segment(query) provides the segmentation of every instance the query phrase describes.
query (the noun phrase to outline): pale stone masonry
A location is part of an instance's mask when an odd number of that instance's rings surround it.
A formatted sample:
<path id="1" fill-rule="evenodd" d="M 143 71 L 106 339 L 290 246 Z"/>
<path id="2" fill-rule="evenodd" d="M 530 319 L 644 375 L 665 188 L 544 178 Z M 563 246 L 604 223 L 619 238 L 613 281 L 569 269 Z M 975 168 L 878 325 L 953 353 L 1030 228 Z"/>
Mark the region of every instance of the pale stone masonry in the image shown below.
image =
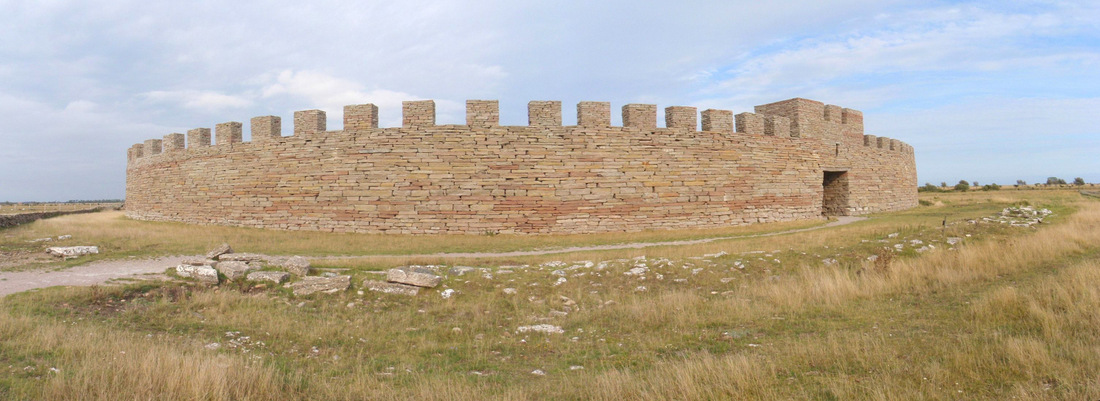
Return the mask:
<path id="1" fill-rule="evenodd" d="M 600 102 L 587 101 L 578 103 L 577 110 L 577 120 L 578 126 L 591 127 L 605 127 L 610 126 L 611 119 L 609 102 Z"/>
<path id="2" fill-rule="evenodd" d="M 260 116 L 255 117 L 250 120 L 251 137 L 253 142 L 260 142 L 272 140 L 276 140 L 282 136 L 281 131 L 281 118 L 277 116 Z"/>
<path id="3" fill-rule="evenodd" d="M 427 100 L 423 101 L 406 101 L 402 102 L 403 108 L 403 127 L 429 127 L 435 125 L 435 104 L 433 100 Z"/>
<path id="4" fill-rule="evenodd" d="M 324 132 L 327 126 L 326 113 L 320 110 L 305 110 L 294 112 L 294 136 L 300 136 Z"/>
<path id="5" fill-rule="evenodd" d="M 158 139 L 150 139 L 145 141 L 144 142 L 144 148 L 143 155 L 155 155 L 161 153 L 162 147 L 162 140 Z"/>
<path id="6" fill-rule="evenodd" d="M 562 126 L 562 105 L 560 101 L 532 101 L 528 103 L 529 126 L 539 126 L 558 127 Z"/>
<path id="7" fill-rule="evenodd" d="M 177 133 L 173 133 L 171 134 L 165 135 L 162 141 L 162 152 L 168 152 L 181 151 L 185 149 L 185 138 L 183 134 Z"/>
<path id="8" fill-rule="evenodd" d="M 647 130 L 652 130 L 656 128 L 656 116 L 657 106 L 653 104 L 627 104 L 622 107 L 622 116 L 623 126 Z"/>
<path id="9" fill-rule="evenodd" d="M 496 100 L 467 100 L 467 125 L 474 127 L 490 127 L 499 125 L 499 102 Z"/>
<path id="10" fill-rule="evenodd" d="M 670 129 L 684 129 L 694 131 L 698 128 L 697 121 L 697 110 L 695 107 L 675 106 L 669 106 L 665 110 L 666 127 Z"/>
<path id="11" fill-rule="evenodd" d="M 198 128 L 187 131 L 187 147 L 190 149 L 207 146 L 211 146 L 211 130 L 208 128 Z"/>
<path id="12" fill-rule="evenodd" d="M 226 122 L 215 125 L 215 141 L 216 145 L 222 145 L 234 143 L 239 143 L 243 141 L 243 128 L 241 122 Z"/>
<path id="13" fill-rule="evenodd" d="M 707 109 L 702 112 L 702 131 L 706 131 L 730 133 L 734 132 L 733 113 L 729 110 L 725 110 Z"/>
<path id="14" fill-rule="evenodd" d="M 344 107 L 344 130 L 356 130 L 373 129 L 378 128 L 378 108 L 372 104 L 364 104 L 360 105 L 349 105 Z"/>
<path id="15" fill-rule="evenodd" d="M 188 130 L 185 149 L 178 133 L 136 144 L 127 149 L 127 215 L 132 218 L 284 229 L 374 233 L 583 233 L 714 227 L 907 209 L 917 205 L 914 148 L 896 139 L 863 134 L 863 116 L 858 111 L 798 98 L 756 107 L 753 114 L 711 109 L 702 111 L 700 132 L 695 108 L 674 106 L 665 109 L 665 128 L 656 127 L 657 105 L 622 105 L 623 127 L 610 126 L 610 102 L 583 102 L 577 105 L 577 126 L 562 126 L 561 101 L 530 101 L 527 126 L 499 126 L 499 102 L 475 99 L 467 103 L 467 125 L 436 125 L 434 101 L 403 102 L 403 127 L 379 129 L 376 105 L 345 106 L 343 131 L 325 131 L 325 112 L 313 109 L 294 113 L 293 136 L 282 136 L 278 117 L 266 116 L 251 119 L 251 142 L 241 142 L 240 123 L 217 124 L 216 137 L 219 146 L 210 146 L 210 129 Z"/>

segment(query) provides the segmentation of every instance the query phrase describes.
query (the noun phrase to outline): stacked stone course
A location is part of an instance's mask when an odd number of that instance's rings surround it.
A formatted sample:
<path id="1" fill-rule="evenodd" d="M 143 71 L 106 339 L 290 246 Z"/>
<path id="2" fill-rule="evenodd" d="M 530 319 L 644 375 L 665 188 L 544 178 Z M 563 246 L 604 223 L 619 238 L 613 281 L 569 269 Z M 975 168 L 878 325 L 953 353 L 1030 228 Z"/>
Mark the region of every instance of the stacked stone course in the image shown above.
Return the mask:
<path id="1" fill-rule="evenodd" d="M 805 99 L 795 99 L 759 106 L 753 114 L 711 109 L 703 111 L 700 131 L 695 107 L 666 107 L 666 128 L 656 128 L 656 105 L 623 105 L 623 127 L 610 126 L 610 102 L 581 102 L 577 107 L 577 126 L 562 126 L 560 101 L 530 101 L 528 126 L 499 126 L 499 102 L 475 99 L 467 103 L 467 125 L 436 125 L 434 101 L 403 102 L 402 128 L 378 128 L 377 107 L 369 104 L 344 107 L 344 130 L 325 131 L 325 112 L 318 110 L 294 112 L 294 135 L 282 137 L 279 117 L 265 116 L 251 119 L 252 141 L 241 143 L 241 123 L 217 124 L 216 140 L 234 146 L 210 146 L 210 129 L 188 130 L 185 149 L 179 133 L 137 144 L 127 150 L 127 215 L 133 218 L 286 229 L 376 233 L 587 233 L 679 228 L 702 228 L 906 209 L 916 205 L 916 174 L 912 147 L 894 139 L 863 134 L 863 118 L 860 112 Z"/>

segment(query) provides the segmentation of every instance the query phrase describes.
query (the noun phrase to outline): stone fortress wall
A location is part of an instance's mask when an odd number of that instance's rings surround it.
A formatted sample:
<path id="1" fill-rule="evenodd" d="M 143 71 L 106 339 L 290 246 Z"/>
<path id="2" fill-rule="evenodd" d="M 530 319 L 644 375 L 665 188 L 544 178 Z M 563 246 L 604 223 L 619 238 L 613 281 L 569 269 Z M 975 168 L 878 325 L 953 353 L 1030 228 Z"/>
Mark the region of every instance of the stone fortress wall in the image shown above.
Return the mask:
<path id="1" fill-rule="evenodd" d="M 657 105 L 631 103 L 622 107 L 623 126 L 612 126 L 609 102 L 582 102 L 577 105 L 577 126 L 563 126 L 561 101 L 530 101 L 528 126 L 500 126 L 498 101 L 468 100 L 466 125 L 436 125 L 434 101 L 403 102 L 403 127 L 378 128 L 378 108 L 372 104 L 345 106 L 343 131 L 326 131 L 326 115 L 320 110 L 295 111 L 292 136 L 282 136 L 279 116 L 251 118 L 251 142 L 242 142 L 243 124 L 236 122 L 217 124 L 211 146 L 211 129 L 199 128 L 134 145 L 128 150 L 126 215 L 135 219 L 301 230 L 374 233 L 586 233 L 713 227 L 899 210 L 917 206 L 917 182 L 913 148 L 899 140 L 863 134 L 862 112 L 798 98 L 755 107 L 755 114 L 710 109 L 702 111 L 700 131 L 696 107 L 666 107 L 664 128 L 657 127 Z"/>

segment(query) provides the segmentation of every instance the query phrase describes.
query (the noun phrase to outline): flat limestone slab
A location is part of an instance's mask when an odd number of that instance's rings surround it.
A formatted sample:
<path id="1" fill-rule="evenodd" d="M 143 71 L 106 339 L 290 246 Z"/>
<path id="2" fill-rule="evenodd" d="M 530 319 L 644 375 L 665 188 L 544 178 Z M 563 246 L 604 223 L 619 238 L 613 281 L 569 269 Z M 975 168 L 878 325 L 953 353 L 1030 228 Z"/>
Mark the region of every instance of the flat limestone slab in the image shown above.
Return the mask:
<path id="1" fill-rule="evenodd" d="M 53 247 L 47 248 L 46 252 L 51 255 L 64 258 L 70 258 L 77 257 L 89 254 L 99 254 L 98 246 L 74 246 L 72 247 Z"/>
<path id="2" fill-rule="evenodd" d="M 442 279 L 441 277 L 435 274 L 435 272 L 427 268 L 415 267 L 410 267 L 391 268 L 387 273 L 387 281 L 393 283 L 397 283 L 410 285 L 427 288 L 433 288 L 439 285 Z"/>
<path id="3" fill-rule="evenodd" d="M 219 256 L 218 259 L 220 261 L 236 261 L 245 262 L 264 261 L 268 258 L 264 255 L 249 253 L 228 253 Z"/>
<path id="4" fill-rule="evenodd" d="M 238 261 L 220 261 L 213 267 L 223 274 L 230 280 L 236 280 L 245 277 L 248 272 L 257 269 L 244 262 Z"/>
<path id="5" fill-rule="evenodd" d="M 318 277 L 316 276 L 304 277 L 299 281 L 286 285 L 293 290 L 294 295 L 300 296 L 307 295 L 319 292 L 330 294 L 346 290 L 350 287 L 350 276 L 347 275 L 328 277 Z"/>
<path id="6" fill-rule="evenodd" d="M 279 266 L 285 269 L 292 274 L 303 277 L 308 275 L 311 270 L 311 265 L 308 259 L 298 256 L 297 255 L 280 262 Z"/>
<path id="7" fill-rule="evenodd" d="M 371 291 L 382 292 L 382 293 L 415 296 L 419 293 L 420 287 L 402 284 L 385 282 L 376 280 L 368 280 L 363 281 L 363 287 Z"/>
<path id="8" fill-rule="evenodd" d="M 218 284 L 218 271 L 209 266 L 198 266 L 187 264 L 182 264 L 176 267 L 176 273 L 182 277 L 194 278 L 203 284 L 214 285 Z"/>
<path id="9" fill-rule="evenodd" d="M 252 281 L 269 281 L 277 284 L 285 282 L 289 279 L 290 274 L 286 272 L 270 271 L 255 271 L 249 273 L 246 277 L 247 280 Z"/>
<path id="10" fill-rule="evenodd" d="M 215 259 L 222 255 L 234 252 L 228 243 L 224 243 L 210 251 L 205 255 L 206 259 Z"/>

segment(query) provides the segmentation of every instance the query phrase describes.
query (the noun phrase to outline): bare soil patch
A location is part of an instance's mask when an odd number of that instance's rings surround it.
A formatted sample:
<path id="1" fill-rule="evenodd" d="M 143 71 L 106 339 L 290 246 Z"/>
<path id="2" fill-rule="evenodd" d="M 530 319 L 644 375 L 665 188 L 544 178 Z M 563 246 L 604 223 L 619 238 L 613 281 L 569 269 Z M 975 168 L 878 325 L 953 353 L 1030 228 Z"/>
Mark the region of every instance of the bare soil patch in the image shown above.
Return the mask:
<path id="1" fill-rule="evenodd" d="M 194 256 L 168 256 L 151 259 L 133 259 L 98 261 L 83 265 L 61 270 L 47 271 L 0 272 L 0 297 L 10 294 L 38 288 L 57 286 L 69 286 L 78 285 L 82 286 L 102 284 L 115 279 L 161 279 L 165 277 L 163 273 L 167 268 L 180 264 L 183 259 Z"/>

